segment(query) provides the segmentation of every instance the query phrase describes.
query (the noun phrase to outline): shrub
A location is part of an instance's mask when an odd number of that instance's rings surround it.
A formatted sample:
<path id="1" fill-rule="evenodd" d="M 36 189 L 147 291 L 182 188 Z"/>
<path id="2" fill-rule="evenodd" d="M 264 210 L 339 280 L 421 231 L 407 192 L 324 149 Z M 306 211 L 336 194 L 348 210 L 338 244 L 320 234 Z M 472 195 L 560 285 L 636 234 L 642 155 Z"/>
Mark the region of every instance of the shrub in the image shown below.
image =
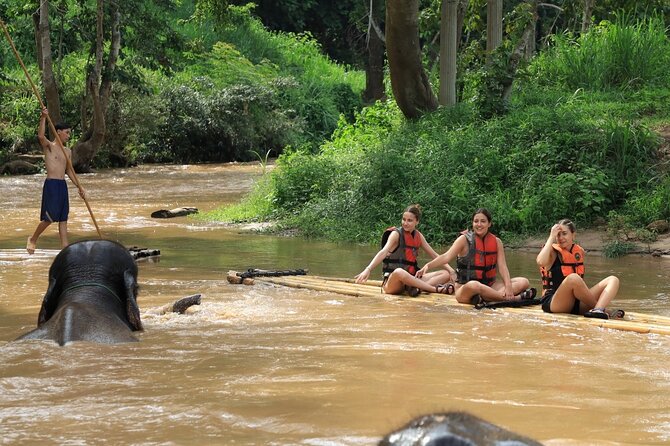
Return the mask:
<path id="1" fill-rule="evenodd" d="M 322 146 L 319 154 L 311 155 L 305 151 L 281 157 L 277 168 L 272 173 L 275 189 L 273 206 L 277 215 L 291 216 L 287 223 L 299 227 L 310 235 L 361 240 L 376 240 L 384 227 L 397 221 L 401 212 L 409 203 L 418 202 L 425 210 L 421 228 L 432 243 L 450 243 L 459 231 L 467 227 L 472 210 L 482 206 L 489 208 L 494 216 L 496 232 L 507 234 L 544 230 L 561 218 L 569 217 L 587 224 L 620 206 L 628 193 L 644 180 L 644 173 L 653 165 L 656 142 L 646 127 L 627 118 L 635 113 L 634 109 L 624 110 L 609 102 L 613 97 L 566 97 L 549 106 L 514 103 L 510 114 L 485 121 L 476 118 L 471 107 L 466 104 L 439 110 L 414 122 L 403 121 L 392 102 L 375 105 L 358 114 L 352 124 L 341 121 L 331 140 Z M 339 226 L 343 220 L 354 232 L 343 235 Z M 609 108 L 612 112 L 594 116 L 593 109 Z"/>
<path id="2" fill-rule="evenodd" d="M 148 146 L 148 142 L 155 138 L 165 118 L 162 114 L 163 106 L 158 96 L 150 95 L 122 84 L 116 83 L 113 88 L 111 97 L 105 118 L 106 125 L 108 129 L 104 143 L 97 153 L 93 163 L 99 167 L 119 167 L 133 165 L 140 161 L 153 161 Z"/>
<path id="3" fill-rule="evenodd" d="M 645 226 L 653 221 L 661 219 L 670 220 L 670 176 L 664 175 L 656 185 L 649 184 L 642 188 L 630 191 L 629 197 L 625 202 L 622 208 L 622 212 L 626 214 L 635 225 Z"/>
<path id="4" fill-rule="evenodd" d="M 273 150 L 278 154 L 284 146 L 299 142 L 299 133 L 301 129 L 301 121 L 290 118 L 280 105 L 275 91 L 271 88 L 258 85 L 235 85 L 216 91 L 201 88 L 207 81 L 199 78 L 197 85 L 170 87 L 163 91 L 161 96 L 165 109 L 166 118 L 151 146 L 155 151 L 146 155 L 145 159 L 157 161 L 175 160 L 185 162 L 248 160 L 253 158 L 253 152 Z"/>
<path id="5" fill-rule="evenodd" d="M 670 46 L 662 17 L 652 17 L 631 23 L 626 16 L 619 15 L 616 23 L 604 22 L 592 28 L 588 33 L 575 37 L 568 33 L 554 36 L 552 49 L 538 58 L 533 64 L 531 70 L 541 82 L 548 83 L 557 81 L 572 89 L 582 88 L 591 89 L 630 88 L 636 89 L 646 85 L 662 83 L 668 79 L 666 68 L 670 57 Z"/>

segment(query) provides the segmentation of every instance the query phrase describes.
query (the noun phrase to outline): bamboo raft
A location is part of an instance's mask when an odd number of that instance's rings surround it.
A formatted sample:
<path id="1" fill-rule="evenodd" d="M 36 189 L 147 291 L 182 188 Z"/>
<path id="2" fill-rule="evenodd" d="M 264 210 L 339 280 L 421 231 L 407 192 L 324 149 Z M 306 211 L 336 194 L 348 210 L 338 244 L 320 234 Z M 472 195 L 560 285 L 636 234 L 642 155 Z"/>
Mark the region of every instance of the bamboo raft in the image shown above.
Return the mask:
<path id="1" fill-rule="evenodd" d="M 418 297 L 412 298 L 405 296 L 380 293 L 381 281 L 375 280 L 369 280 L 363 284 L 356 284 L 354 279 L 303 275 L 247 278 L 243 280 L 233 271 L 229 271 L 227 280 L 232 283 L 243 283 L 250 286 L 256 282 L 268 283 L 295 288 L 317 291 L 322 291 L 357 297 L 369 297 L 395 299 L 408 299 L 414 302 L 422 302 L 462 308 L 474 308 L 470 305 L 458 303 L 453 296 L 435 293 L 421 293 Z M 523 307 L 505 307 L 492 310 L 473 310 L 477 311 L 493 311 L 514 314 L 532 315 L 536 319 L 552 322 L 570 323 L 645 334 L 651 334 L 670 335 L 670 317 L 627 311 L 623 319 L 603 319 L 587 318 L 570 314 L 544 313 L 539 305 Z"/>

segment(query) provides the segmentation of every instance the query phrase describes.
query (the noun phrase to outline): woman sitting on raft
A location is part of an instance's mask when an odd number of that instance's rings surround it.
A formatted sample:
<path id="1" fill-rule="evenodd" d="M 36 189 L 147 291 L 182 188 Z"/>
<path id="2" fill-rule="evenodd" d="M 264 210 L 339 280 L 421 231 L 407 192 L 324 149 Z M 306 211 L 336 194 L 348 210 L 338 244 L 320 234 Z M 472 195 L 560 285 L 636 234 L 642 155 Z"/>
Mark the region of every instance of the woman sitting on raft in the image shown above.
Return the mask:
<path id="1" fill-rule="evenodd" d="M 456 258 L 457 262 L 457 283 L 455 296 L 457 301 L 463 303 L 479 304 L 482 300 L 486 302 L 519 301 L 535 298 L 536 292 L 535 288 L 529 288 L 529 279 L 522 277 L 511 278 L 506 263 L 503 242 L 489 231 L 492 224 L 491 214 L 487 209 L 481 208 L 473 213 L 472 230 L 463 231 L 460 236 L 456 239 L 448 251 L 427 263 L 416 275 L 421 278 L 430 269 L 437 266 L 446 264 Z M 503 281 L 496 280 L 498 271 Z"/>
<path id="2" fill-rule="evenodd" d="M 540 267 L 542 278 L 543 288 L 542 307 L 545 312 L 554 313 L 561 313 L 582 314 L 587 317 L 609 319 L 606 308 L 617 293 L 619 288 L 619 279 L 615 276 L 610 276 L 602 280 L 590 289 L 583 279 L 585 270 L 584 261 L 584 249 L 574 242 L 576 230 L 574 223 L 566 218 L 552 226 L 548 239 L 537 257 L 537 263 Z"/>
<path id="3" fill-rule="evenodd" d="M 438 254 L 429 244 L 421 233 L 416 229 L 421 217 L 420 205 L 412 204 L 402 214 L 402 224 L 401 228 L 392 227 L 386 230 L 382 239 L 382 247 L 369 264 L 362 272 L 355 276 L 356 283 L 363 283 L 368 280 L 371 270 L 383 262 L 383 271 L 384 277 L 382 285 L 383 292 L 389 294 L 401 294 L 406 291 L 412 296 L 418 295 L 421 291 L 454 294 L 454 284 L 450 283 L 455 276 L 455 272 L 449 265 L 445 265 L 445 270 L 426 275 L 422 280 L 414 276 L 418 269 L 417 256 L 420 247 L 432 258 L 436 258 Z"/>

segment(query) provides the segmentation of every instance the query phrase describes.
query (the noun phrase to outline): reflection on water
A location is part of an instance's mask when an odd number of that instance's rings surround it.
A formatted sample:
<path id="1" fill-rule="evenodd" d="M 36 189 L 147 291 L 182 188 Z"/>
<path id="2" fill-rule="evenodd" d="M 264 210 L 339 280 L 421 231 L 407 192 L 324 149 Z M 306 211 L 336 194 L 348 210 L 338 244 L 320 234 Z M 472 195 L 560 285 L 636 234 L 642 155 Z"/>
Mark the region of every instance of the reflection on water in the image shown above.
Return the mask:
<path id="1" fill-rule="evenodd" d="M 224 202 L 235 202 L 260 174 L 260 166 L 250 165 L 152 166 L 80 176 L 91 197 L 91 205 L 104 235 L 128 245 L 161 249 L 160 262 L 140 262 L 140 305 L 145 310 L 197 292 L 203 294 L 203 304 L 188 315 L 144 315 L 145 330 L 139 343 L 111 346 L 78 343 L 62 348 L 44 342 L 8 342 L 34 326 L 46 283 L 47 271 L 59 245 L 55 228 L 48 229 L 32 257 L 21 249 L 37 223 L 42 176 L 0 178 L 3 198 L 0 243 L 0 348 L 0 436 L 6 444 L 96 444 L 106 440 L 112 444 L 182 444 L 369 445 L 414 416 L 431 411 L 466 410 L 548 444 L 664 444 L 670 441 L 670 372 L 664 361 L 670 352 L 670 337 L 626 333 L 560 323 L 547 323 L 531 317 L 427 304 L 410 300 L 351 297 L 258 284 L 252 287 L 228 285 L 224 275 L 229 269 L 264 268 L 306 268 L 318 275 L 354 276 L 370 259 L 376 247 L 329 243 L 243 233 L 235 229 L 185 218 L 157 220 L 148 217 L 152 210 L 191 206 L 207 211 Z M 590 256 L 588 279 L 614 273 L 623 277 L 618 306 L 631 310 L 670 315 L 670 261 L 643 257 L 611 260 Z M 97 236 L 85 209 L 72 189 L 71 240 Z M 508 261 L 513 275 L 528 275 L 539 285 L 533 252 L 509 252 Z"/>

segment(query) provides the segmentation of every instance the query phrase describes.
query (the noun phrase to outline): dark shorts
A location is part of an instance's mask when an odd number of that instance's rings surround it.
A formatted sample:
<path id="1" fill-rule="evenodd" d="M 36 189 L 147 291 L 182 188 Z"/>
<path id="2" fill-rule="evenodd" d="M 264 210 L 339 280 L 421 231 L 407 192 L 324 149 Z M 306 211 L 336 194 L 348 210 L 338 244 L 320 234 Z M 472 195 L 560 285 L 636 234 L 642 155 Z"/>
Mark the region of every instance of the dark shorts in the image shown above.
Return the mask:
<path id="1" fill-rule="evenodd" d="M 56 222 L 67 221 L 69 213 L 69 199 L 67 185 L 65 179 L 57 179 L 47 178 L 44 183 L 42 197 L 40 220 L 45 221 Z"/>
<path id="2" fill-rule="evenodd" d="M 551 302 L 553 298 L 554 292 L 553 290 L 549 290 L 542 298 L 541 303 L 543 311 L 548 313 L 552 313 L 550 308 Z M 570 313 L 572 314 L 579 315 L 580 313 L 580 301 L 576 298 L 572 309 Z"/>

